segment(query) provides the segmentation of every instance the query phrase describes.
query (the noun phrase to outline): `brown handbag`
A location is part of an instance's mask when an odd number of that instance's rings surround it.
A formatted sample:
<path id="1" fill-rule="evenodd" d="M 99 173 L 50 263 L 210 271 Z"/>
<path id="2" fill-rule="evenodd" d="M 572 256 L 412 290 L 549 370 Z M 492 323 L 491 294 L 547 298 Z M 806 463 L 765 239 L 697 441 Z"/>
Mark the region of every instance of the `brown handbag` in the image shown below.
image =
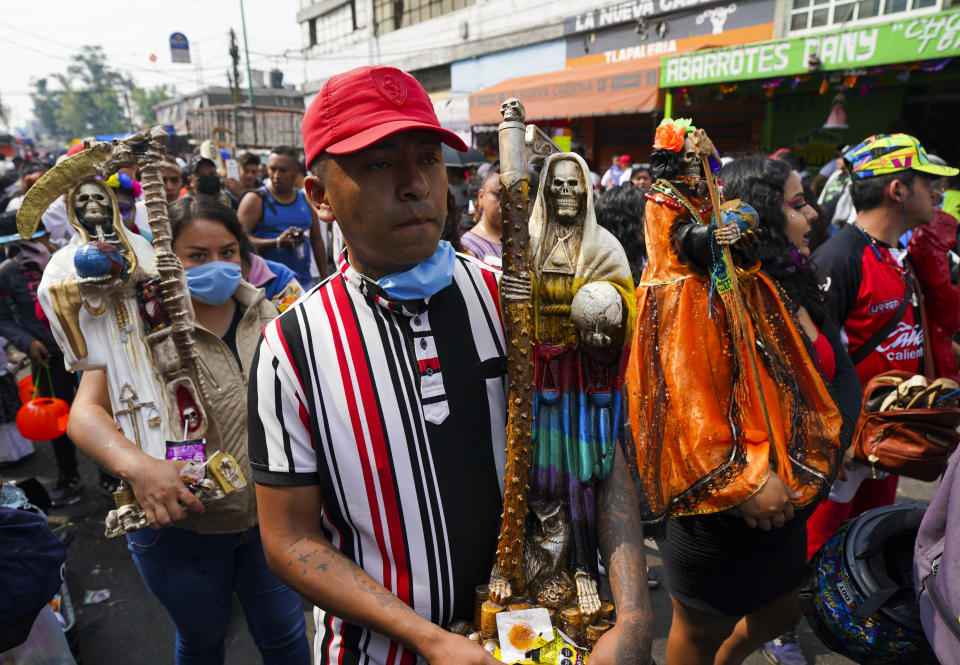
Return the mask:
<path id="1" fill-rule="evenodd" d="M 878 396 L 891 388 L 891 378 L 906 381 L 915 375 L 905 371 L 888 371 L 872 378 L 864 388 L 861 410 L 853 439 L 855 457 L 871 465 L 874 469 L 926 481 L 936 480 L 946 470 L 950 456 L 960 443 L 960 408 L 945 407 L 933 408 L 910 408 L 882 411 L 877 410 Z M 924 340 L 924 374 L 929 384 L 933 377 L 929 336 L 925 313 L 921 299 L 920 314 Z"/>
<path id="2" fill-rule="evenodd" d="M 912 377 L 913 373 L 902 371 L 889 371 L 871 379 L 864 390 L 862 406 L 853 441 L 855 456 L 876 469 L 925 481 L 935 481 L 946 469 L 950 456 L 960 442 L 960 434 L 956 431 L 960 423 L 960 408 L 911 408 L 886 411 L 868 411 L 869 405 L 874 404 L 878 393 L 888 390 L 891 385 L 885 378 L 894 377 L 906 380 Z"/>

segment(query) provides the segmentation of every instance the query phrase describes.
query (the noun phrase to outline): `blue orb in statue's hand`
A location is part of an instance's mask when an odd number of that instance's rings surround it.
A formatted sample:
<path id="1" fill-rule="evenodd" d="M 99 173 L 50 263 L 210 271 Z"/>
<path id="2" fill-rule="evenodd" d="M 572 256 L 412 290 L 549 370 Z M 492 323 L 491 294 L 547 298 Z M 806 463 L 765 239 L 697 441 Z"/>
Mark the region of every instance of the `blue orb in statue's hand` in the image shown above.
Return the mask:
<path id="1" fill-rule="evenodd" d="M 106 277 L 116 277 L 120 275 L 123 264 L 123 259 L 117 248 L 107 242 L 93 241 L 85 244 L 78 249 L 74 257 L 74 265 L 78 275 L 83 278 Z"/>

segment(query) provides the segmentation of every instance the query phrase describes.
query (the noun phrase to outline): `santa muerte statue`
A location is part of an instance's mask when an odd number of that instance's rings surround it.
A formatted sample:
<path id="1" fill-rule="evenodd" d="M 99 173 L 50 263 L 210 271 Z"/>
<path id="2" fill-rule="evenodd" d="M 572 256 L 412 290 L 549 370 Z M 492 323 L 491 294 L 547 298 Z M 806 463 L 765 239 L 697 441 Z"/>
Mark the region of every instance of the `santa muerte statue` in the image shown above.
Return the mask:
<path id="1" fill-rule="evenodd" d="M 804 341 L 775 284 L 761 272 L 751 250 L 756 246 L 756 211 L 739 201 L 722 202 L 716 177 L 720 164 L 711 141 L 687 120 L 665 119 L 657 131 L 651 162 L 656 182 L 647 196 L 645 240 L 649 259 L 637 290 L 638 316 L 627 374 L 631 426 L 648 522 L 668 517 L 716 513 L 736 507 L 753 495 L 773 473 L 799 497 L 792 503 L 804 507 L 829 488 L 839 448 L 840 415 L 805 347 Z"/>
<path id="2" fill-rule="evenodd" d="M 184 481 L 203 500 L 219 499 L 247 484 L 240 473 L 226 477 L 219 471 L 238 469 L 235 459 L 221 452 L 206 456 L 205 442 L 218 443 L 217 422 L 208 416 L 210 383 L 193 341 L 194 317 L 183 268 L 171 249 L 171 234 L 160 170 L 166 134 L 160 127 L 112 143 L 92 143 L 45 174 L 28 192 L 16 218 L 21 236 L 29 238 L 36 229 L 43 211 L 59 196 L 66 194 L 68 216 L 77 233 L 67 246 L 52 255 L 37 294 L 70 371 L 104 369 L 114 418 L 123 434 L 147 454 L 160 459 L 182 459 L 197 462 L 183 470 Z M 124 226 L 113 191 L 103 181 L 125 165 L 140 167 L 154 245 Z M 146 525 L 146 521 L 129 488 L 122 484 L 115 496 L 118 508 L 107 517 L 107 536 L 115 536 Z"/>
<path id="3" fill-rule="evenodd" d="M 487 634 L 493 633 L 490 617 L 505 608 L 542 607 L 570 638 L 590 644 L 603 630 L 592 623 L 612 618 L 612 604 L 602 603 L 598 591 L 595 489 L 610 474 L 621 427 L 621 390 L 626 353 L 635 313 L 633 287 L 628 261 L 618 241 L 596 223 L 588 166 L 579 155 L 561 152 L 537 127 L 524 125 L 524 109 L 518 100 L 510 99 L 503 106 L 504 121 L 500 126 L 502 204 L 505 230 L 501 292 L 508 350 L 509 384 L 508 442 L 503 521 L 496 560 L 481 618 Z M 529 164 L 543 162 L 538 193 L 530 215 L 529 192 Z"/>

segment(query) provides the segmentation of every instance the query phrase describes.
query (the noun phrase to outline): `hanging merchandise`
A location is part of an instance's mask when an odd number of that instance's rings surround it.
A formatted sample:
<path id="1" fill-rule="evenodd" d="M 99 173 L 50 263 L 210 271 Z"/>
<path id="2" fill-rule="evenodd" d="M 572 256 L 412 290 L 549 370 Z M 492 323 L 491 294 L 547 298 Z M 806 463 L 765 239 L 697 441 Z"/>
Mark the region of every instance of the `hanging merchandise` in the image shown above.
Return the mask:
<path id="1" fill-rule="evenodd" d="M 45 367 L 50 387 L 51 397 L 35 397 L 23 405 L 19 410 L 16 417 L 16 425 L 22 436 L 33 441 L 52 441 L 66 434 L 69 417 L 70 405 L 65 401 L 54 396 L 50 369 Z M 36 388 L 40 378 L 38 373 L 34 387 L 34 394 L 38 393 Z"/>
<path id="2" fill-rule="evenodd" d="M 833 104 L 827 119 L 822 127 L 825 129 L 846 129 L 849 127 L 845 105 L 845 100 L 843 92 L 841 88 L 834 97 Z"/>
<path id="3" fill-rule="evenodd" d="M 819 94 L 821 95 L 825 94 L 829 89 L 829 84 L 828 79 L 824 78 L 821 83 L 819 89 Z"/>

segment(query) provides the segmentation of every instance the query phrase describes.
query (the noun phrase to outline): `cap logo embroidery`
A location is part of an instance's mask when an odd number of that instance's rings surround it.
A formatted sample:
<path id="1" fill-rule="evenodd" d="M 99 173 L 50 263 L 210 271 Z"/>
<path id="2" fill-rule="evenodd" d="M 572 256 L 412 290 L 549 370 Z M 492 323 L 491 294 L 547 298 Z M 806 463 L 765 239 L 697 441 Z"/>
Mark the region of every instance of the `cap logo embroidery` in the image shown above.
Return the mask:
<path id="1" fill-rule="evenodd" d="M 406 82 L 396 72 L 385 68 L 372 71 L 371 76 L 378 92 L 388 101 L 394 105 L 400 107 L 406 102 L 408 92 Z"/>

